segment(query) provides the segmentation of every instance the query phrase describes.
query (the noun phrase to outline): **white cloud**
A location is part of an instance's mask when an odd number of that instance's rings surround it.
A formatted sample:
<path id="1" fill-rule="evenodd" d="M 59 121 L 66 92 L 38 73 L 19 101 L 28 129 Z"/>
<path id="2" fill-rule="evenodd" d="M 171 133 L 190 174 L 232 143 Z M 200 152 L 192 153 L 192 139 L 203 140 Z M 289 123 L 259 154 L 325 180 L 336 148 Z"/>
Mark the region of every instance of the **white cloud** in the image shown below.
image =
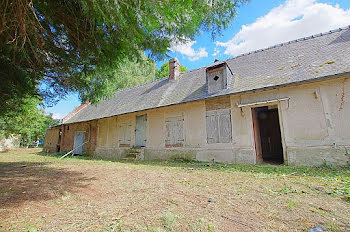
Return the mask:
<path id="1" fill-rule="evenodd" d="M 332 5 L 318 2 L 315 0 L 288 0 L 283 4 L 273 9 L 267 14 L 257 19 L 254 23 L 247 25 L 243 25 L 240 31 L 230 40 L 226 42 L 216 42 L 216 46 L 221 46 L 226 48 L 224 53 L 230 55 L 234 56 L 251 51 L 272 46 L 276 44 L 300 38 L 346 26 L 350 24 L 350 9 L 343 9 L 338 6 L 340 5 Z"/>
<path id="2" fill-rule="evenodd" d="M 183 55 L 187 56 L 190 61 L 194 61 L 204 57 L 207 57 L 208 55 L 208 54 L 205 48 L 200 48 L 197 51 L 193 48 L 192 47 L 196 42 L 197 41 L 193 41 L 189 40 L 189 41 L 181 43 L 177 42 L 173 42 L 171 48 L 169 49 L 173 52 L 178 52 Z"/>
<path id="3" fill-rule="evenodd" d="M 222 55 L 221 54 L 221 52 L 219 48 L 217 46 L 216 48 L 215 46 L 214 51 L 212 55 L 213 57 L 218 56 Z"/>
<path id="4" fill-rule="evenodd" d="M 64 117 L 59 113 L 52 113 L 52 118 L 55 119 L 61 119 Z"/>

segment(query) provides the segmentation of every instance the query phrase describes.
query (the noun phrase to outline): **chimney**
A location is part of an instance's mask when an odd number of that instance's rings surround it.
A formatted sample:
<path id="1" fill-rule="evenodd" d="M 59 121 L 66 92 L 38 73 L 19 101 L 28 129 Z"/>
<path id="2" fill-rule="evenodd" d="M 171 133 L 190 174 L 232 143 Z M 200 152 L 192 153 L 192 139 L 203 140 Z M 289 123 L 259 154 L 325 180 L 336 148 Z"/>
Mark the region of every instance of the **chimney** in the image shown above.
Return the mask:
<path id="1" fill-rule="evenodd" d="M 178 59 L 176 58 L 174 58 L 169 60 L 169 81 L 177 80 L 179 76 L 180 72 L 180 64 Z"/>

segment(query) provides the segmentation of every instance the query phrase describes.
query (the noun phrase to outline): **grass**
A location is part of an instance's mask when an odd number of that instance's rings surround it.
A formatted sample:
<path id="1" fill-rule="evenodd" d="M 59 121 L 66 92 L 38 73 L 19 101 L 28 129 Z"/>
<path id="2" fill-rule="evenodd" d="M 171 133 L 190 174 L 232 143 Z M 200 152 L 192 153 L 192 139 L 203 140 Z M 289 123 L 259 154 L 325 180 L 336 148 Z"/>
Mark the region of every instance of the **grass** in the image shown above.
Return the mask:
<path id="1" fill-rule="evenodd" d="M 335 168 L 325 165 L 321 167 L 299 167 L 264 165 L 233 165 L 229 164 L 194 162 L 178 160 L 164 161 L 118 161 L 98 160 L 87 157 L 78 157 L 59 159 L 59 155 L 54 156 L 43 153 L 38 149 L 29 149 L 0 154 L 0 231 L 164 231 L 304 231 L 319 224 L 328 231 L 347 231 L 350 227 L 350 171 L 348 167 Z"/>

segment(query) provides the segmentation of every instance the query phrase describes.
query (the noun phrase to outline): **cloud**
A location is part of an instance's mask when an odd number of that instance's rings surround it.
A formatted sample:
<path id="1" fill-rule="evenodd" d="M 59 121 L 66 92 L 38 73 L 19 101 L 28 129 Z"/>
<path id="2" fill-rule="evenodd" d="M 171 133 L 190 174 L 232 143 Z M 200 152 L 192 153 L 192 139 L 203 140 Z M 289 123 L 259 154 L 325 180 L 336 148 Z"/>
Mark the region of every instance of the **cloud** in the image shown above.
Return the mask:
<path id="1" fill-rule="evenodd" d="M 257 19 L 254 23 L 247 25 L 243 25 L 240 31 L 230 40 L 226 42 L 221 42 L 217 41 L 216 45 L 225 48 L 225 54 L 234 56 L 251 51 L 272 46 L 281 43 L 323 32 L 346 26 L 350 24 L 350 9 L 343 9 L 338 6 L 340 5 L 332 5 L 324 3 L 320 3 L 315 0 L 287 0 L 284 4 L 272 9 L 269 13 Z"/>
<path id="2" fill-rule="evenodd" d="M 217 46 L 216 48 L 215 46 L 214 51 L 212 55 L 213 57 L 218 56 L 222 55 L 221 54 L 221 52 L 219 48 Z"/>
<path id="3" fill-rule="evenodd" d="M 52 118 L 55 119 L 61 119 L 64 117 L 59 113 L 52 113 Z"/>
<path id="4" fill-rule="evenodd" d="M 171 48 L 169 49 L 173 52 L 178 52 L 183 55 L 187 56 L 190 61 L 195 61 L 201 58 L 209 56 L 205 48 L 200 48 L 197 51 L 193 48 L 191 47 L 197 42 L 195 41 L 189 40 L 189 41 L 181 43 L 177 42 L 173 42 Z"/>

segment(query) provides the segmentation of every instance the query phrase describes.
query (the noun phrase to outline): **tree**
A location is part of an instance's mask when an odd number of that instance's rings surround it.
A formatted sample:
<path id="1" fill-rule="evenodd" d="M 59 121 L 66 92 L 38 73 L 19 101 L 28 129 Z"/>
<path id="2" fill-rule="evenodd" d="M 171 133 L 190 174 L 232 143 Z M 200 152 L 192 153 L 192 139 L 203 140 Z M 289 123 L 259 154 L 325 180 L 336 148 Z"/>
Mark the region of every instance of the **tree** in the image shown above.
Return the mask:
<path id="1" fill-rule="evenodd" d="M 143 84 L 150 81 L 154 80 L 155 76 L 156 69 L 156 65 L 154 60 L 149 58 L 142 54 L 138 61 L 123 60 L 113 74 L 113 78 L 106 80 L 107 81 L 105 85 L 102 85 L 106 88 L 102 90 L 104 91 L 94 89 L 94 87 L 88 90 L 95 93 L 95 97 L 104 98 L 109 96 L 116 92 L 116 90 L 126 88 Z M 96 95 L 101 93 L 101 96 L 96 96 Z M 101 86 L 97 87 L 101 88 Z"/>
<path id="2" fill-rule="evenodd" d="M 53 126 L 58 124 L 59 120 L 52 119 L 52 115 L 47 115 L 44 110 L 37 107 L 40 102 L 35 98 L 25 98 L 24 101 L 25 101 L 21 108 L 17 109 L 17 112 L 8 112 L 7 114 L 0 116 L 0 126 L 1 128 L 0 133 L 0 137 L 8 137 L 10 134 L 19 135 L 21 136 L 21 144 L 26 146 L 32 141 L 39 139 L 43 140 L 45 135 L 46 129 Z"/>
<path id="3" fill-rule="evenodd" d="M 159 78 L 165 77 L 169 75 L 169 62 L 165 62 L 161 67 L 160 69 L 156 69 L 156 76 L 157 80 Z M 180 72 L 184 72 L 187 71 L 187 68 L 181 65 L 180 66 Z"/>
<path id="4" fill-rule="evenodd" d="M 72 92 L 78 92 L 82 101 L 89 100 L 94 103 L 107 94 L 111 83 L 115 83 L 115 72 L 128 60 L 132 61 L 140 59 L 145 50 L 154 59 L 164 58 L 172 41 L 181 41 L 192 38 L 201 31 L 211 31 L 213 37 L 227 26 L 235 16 L 237 7 L 247 0 L 219 0 L 215 1 L 201 0 L 174 1 L 144 0 L 127 1 L 121 0 L 112 1 L 94 0 L 62 0 L 58 1 L 40 0 L 3 0 L 0 4 L 0 87 L 0 109 L 11 109 L 13 103 L 19 104 L 29 96 L 42 97 L 46 104 L 53 104 L 59 99 Z"/>

